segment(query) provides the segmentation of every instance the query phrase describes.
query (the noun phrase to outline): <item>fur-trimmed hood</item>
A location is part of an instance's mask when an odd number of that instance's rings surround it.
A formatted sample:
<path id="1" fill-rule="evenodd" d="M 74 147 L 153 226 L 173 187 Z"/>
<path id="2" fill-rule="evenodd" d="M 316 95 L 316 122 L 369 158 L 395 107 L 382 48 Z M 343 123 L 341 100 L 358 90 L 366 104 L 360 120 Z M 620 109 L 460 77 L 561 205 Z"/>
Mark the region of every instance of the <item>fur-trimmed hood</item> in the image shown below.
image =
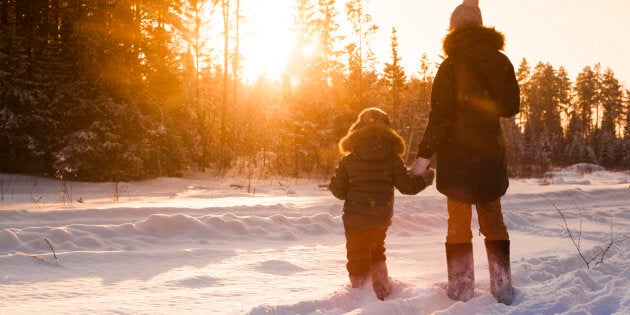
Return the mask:
<path id="1" fill-rule="evenodd" d="M 393 129 L 384 125 L 376 124 L 363 127 L 349 132 L 345 137 L 341 139 L 338 146 L 341 153 L 345 155 L 352 153 L 356 153 L 367 159 L 379 159 L 386 158 L 392 155 L 404 157 L 406 150 L 406 145 L 404 139 Z"/>
<path id="2" fill-rule="evenodd" d="M 505 36 L 494 28 L 472 25 L 456 28 L 447 34 L 443 41 L 443 49 L 447 57 L 450 56 L 473 49 L 477 46 L 482 45 L 488 48 L 499 51 L 503 50 L 505 45 Z"/>

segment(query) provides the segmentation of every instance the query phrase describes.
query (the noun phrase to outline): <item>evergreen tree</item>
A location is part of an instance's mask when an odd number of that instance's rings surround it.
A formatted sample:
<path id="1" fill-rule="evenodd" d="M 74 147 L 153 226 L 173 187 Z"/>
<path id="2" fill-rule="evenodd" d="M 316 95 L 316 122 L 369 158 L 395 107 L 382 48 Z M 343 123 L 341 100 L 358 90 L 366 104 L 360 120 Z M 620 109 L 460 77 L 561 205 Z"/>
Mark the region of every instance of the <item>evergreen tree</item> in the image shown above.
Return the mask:
<path id="1" fill-rule="evenodd" d="M 405 162 L 412 163 L 417 152 L 417 147 L 422 137 L 422 133 L 427 127 L 430 108 L 430 98 L 432 85 L 434 76 L 426 53 L 422 55 L 420 62 L 420 68 L 418 72 L 419 77 L 412 77 L 406 87 L 402 92 L 401 102 L 401 106 L 398 112 L 398 117 L 395 121 L 395 127 L 402 137 L 406 140 L 408 148 Z"/>
<path id="2" fill-rule="evenodd" d="M 391 43 L 391 53 L 392 63 L 385 63 L 384 74 L 384 78 L 386 85 L 390 92 L 391 98 L 391 105 L 390 116 L 397 120 L 398 118 L 398 111 L 401 105 L 401 95 L 406 83 L 406 76 L 403 68 L 400 64 L 401 60 L 398 50 L 398 40 L 395 27 L 392 28 Z"/>
<path id="3" fill-rule="evenodd" d="M 529 101 L 526 97 L 530 94 L 529 91 L 529 82 L 531 75 L 531 68 L 527 60 L 523 58 L 520 63 L 517 71 L 516 72 L 517 81 L 518 81 L 520 89 L 520 111 L 518 115 L 517 114 L 518 125 L 521 130 L 524 130 L 525 123 L 528 119 L 528 115 L 530 111 Z"/>
<path id="4" fill-rule="evenodd" d="M 515 116 L 510 118 L 502 118 L 500 122 L 506 144 L 506 154 L 508 161 L 508 169 L 509 175 L 519 177 L 523 176 L 521 167 L 526 161 L 524 144 L 522 134 L 520 129 L 516 122 Z"/>
<path id="5" fill-rule="evenodd" d="M 215 85 L 211 62 L 211 49 L 207 35 L 201 33 L 202 28 L 208 28 L 210 24 L 209 18 L 216 9 L 219 0 L 188 0 L 181 13 L 180 17 L 182 25 L 181 29 L 182 35 L 187 42 L 188 48 L 182 57 L 182 70 L 183 103 L 189 105 L 184 107 L 190 108 L 193 117 L 189 120 L 194 122 L 194 136 L 189 138 L 194 142 L 190 145 L 194 151 L 192 159 L 196 161 L 198 171 L 204 172 L 210 161 L 210 154 L 214 151 L 211 147 L 213 136 L 211 129 L 212 121 L 211 113 L 215 111 L 218 96 L 212 94 L 211 86 Z M 189 121 L 184 119 L 181 121 Z"/>
<path id="6" fill-rule="evenodd" d="M 231 145 L 230 128 L 228 120 L 229 100 L 229 75 L 230 53 L 230 0 L 220 0 L 221 13 L 223 24 L 223 52 L 222 83 L 222 93 L 220 111 L 220 122 L 219 135 L 218 135 L 220 143 L 218 164 L 219 172 L 223 173 L 226 172 L 232 159 Z"/>
<path id="7" fill-rule="evenodd" d="M 527 120 L 524 127 L 522 139 L 523 141 L 523 158 L 521 162 L 522 175 L 526 177 L 541 175 L 546 171 L 542 167 L 541 147 L 542 148 L 540 139 L 535 135 L 531 120 Z"/>
<path id="8" fill-rule="evenodd" d="M 557 93 L 556 98 L 558 105 L 558 117 L 552 117 L 552 119 L 558 119 L 560 124 L 560 128 L 555 130 L 558 138 L 559 144 L 557 143 L 554 152 L 554 163 L 561 165 L 567 165 L 568 161 L 566 157 L 563 153 L 565 147 L 567 143 L 564 131 L 566 129 L 566 125 L 569 119 L 569 112 L 571 112 L 573 108 L 573 104 L 571 102 L 572 83 L 565 68 L 561 66 L 556 72 L 555 89 Z"/>
<path id="9" fill-rule="evenodd" d="M 336 8 L 336 0 L 318 0 L 319 18 L 315 34 L 319 41 L 320 65 L 323 75 L 321 85 L 329 92 L 325 94 L 326 101 L 330 103 L 333 102 L 333 90 L 342 84 L 342 65 L 339 59 L 343 52 L 337 48 L 338 44 L 341 40 L 341 36 L 338 34 L 339 26 L 337 19 L 339 14 Z"/>
<path id="10" fill-rule="evenodd" d="M 556 73 L 556 89 L 558 93 L 557 98 L 559 103 L 561 119 L 565 121 L 568 121 L 569 112 L 573 111 L 572 97 L 571 92 L 572 94 L 573 85 L 565 68 L 561 66 L 558 69 Z"/>
<path id="11" fill-rule="evenodd" d="M 355 115 L 365 108 L 377 105 L 377 101 L 378 90 L 374 86 L 377 82 L 377 77 L 374 65 L 374 54 L 371 48 L 370 40 L 378 28 L 372 21 L 371 15 L 366 12 L 367 0 L 349 0 L 346 4 L 346 15 L 352 27 L 353 33 L 353 41 L 346 46 L 348 61 L 347 67 L 349 70 L 347 91 L 349 95 L 348 99 L 351 111 Z"/>
<path id="12" fill-rule="evenodd" d="M 560 90 L 559 80 L 552 66 L 549 64 L 538 63 L 534 70 L 527 89 L 525 89 L 526 97 L 530 111 L 528 115 L 527 123 L 531 129 L 530 130 L 533 141 L 542 144 L 545 149 L 544 156 L 539 156 L 539 160 L 550 159 L 549 165 L 557 163 L 561 158 L 563 131 L 560 120 L 560 105 L 562 94 Z M 542 150 L 537 153 L 541 154 Z"/>
<path id="13" fill-rule="evenodd" d="M 586 163 L 597 163 L 597 159 L 591 147 L 584 141 L 582 128 L 585 126 L 580 120 L 580 115 L 574 111 L 569 114 L 569 122 L 567 127 L 566 138 L 567 144 L 564 151 L 567 164 Z"/>
<path id="14" fill-rule="evenodd" d="M 310 0 L 299 0 L 296 5 L 293 30 L 296 40 L 288 61 L 287 71 L 285 79 L 285 87 L 288 91 L 284 100 L 289 110 L 284 117 L 284 126 L 288 127 L 283 130 L 281 142 L 288 146 L 283 152 L 284 159 L 292 166 L 291 175 L 297 178 L 302 174 L 311 174 L 315 171 L 331 167 L 322 161 L 335 146 L 330 145 L 336 142 L 335 136 L 332 125 L 335 116 L 333 103 L 328 101 L 330 96 L 328 81 L 332 65 L 324 53 L 306 54 L 307 48 L 311 48 L 320 43 L 317 35 L 324 33 L 330 35 L 332 31 L 323 29 L 321 12 Z M 334 23 L 329 19 L 326 23 Z"/>
<path id="15" fill-rule="evenodd" d="M 337 162 L 338 149 L 336 144 L 345 132 L 343 124 L 339 123 L 347 112 L 347 108 L 337 95 L 341 95 L 345 85 L 345 78 L 343 74 L 343 65 L 340 59 L 344 51 L 340 50 L 340 43 L 343 39 L 339 32 L 338 12 L 335 0 L 318 0 L 319 18 L 314 36 L 320 41 L 317 49 L 319 66 L 317 66 L 321 74 L 320 87 L 322 102 L 322 117 L 325 122 L 319 134 L 322 143 L 318 149 L 318 170 L 326 176 L 332 172 Z"/>
<path id="16" fill-rule="evenodd" d="M 621 126 L 623 125 L 623 92 L 620 84 L 613 71 L 609 68 L 602 74 L 601 91 L 601 97 L 603 109 L 602 118 L 601 129 L 604 130 L 617 137 L 618 134 L 622 134 Z"/>
<path id="17" fill-rule="evenodd" d="M 587 138 L 593 128 L 593 107 L 596 104 L 599 84 L 599 74 L 594 71 L 590 66 L 586 66 L 578 75 L 575 82 L 576 106 L 575 110 L 580 116 L 580 120 L 584 125 L 582 129 L 584 133 L 582 138 Z"/>
<path id="18" fill-rule="evenodd" d="M 623 157 L 622 143 L 617 136 L 621 130 L 621 119 L 623 111 L 623 96 L 621 86 L 615 77 L 614 73 L 611 69 L 607 69 L 602 75 L 600 97 L 602 104 L 601 128 L 598 129 L 597 138 L 596 138 L 598 160 L 606 167 L 610 167 L 614 168 L 619 167 L 619 163 Z"/>

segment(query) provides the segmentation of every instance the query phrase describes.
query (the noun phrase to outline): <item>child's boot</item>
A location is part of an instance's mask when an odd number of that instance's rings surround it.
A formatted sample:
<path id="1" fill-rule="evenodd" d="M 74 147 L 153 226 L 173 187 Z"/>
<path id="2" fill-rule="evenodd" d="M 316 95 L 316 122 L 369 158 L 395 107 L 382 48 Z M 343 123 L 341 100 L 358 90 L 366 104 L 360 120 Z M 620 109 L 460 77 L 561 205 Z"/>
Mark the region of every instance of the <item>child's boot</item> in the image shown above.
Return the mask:
<path id="1" fill-rule="evenodd" d="M 354 275 L 349 275 L 350 280 L 352 288 L 363 288 L 368 279 L 369 276 L 369 272 L 368 274 Z"/>
<path id="2" fill-rule="evenodd" d="M 386 263 L 385 261 L 378 261 L 373 263 L 372 268 L 372 283 L 374 291 L 378 299 L 383 300 L 390 295 L 391 291 L 391 279 L 389 278 Z"/>

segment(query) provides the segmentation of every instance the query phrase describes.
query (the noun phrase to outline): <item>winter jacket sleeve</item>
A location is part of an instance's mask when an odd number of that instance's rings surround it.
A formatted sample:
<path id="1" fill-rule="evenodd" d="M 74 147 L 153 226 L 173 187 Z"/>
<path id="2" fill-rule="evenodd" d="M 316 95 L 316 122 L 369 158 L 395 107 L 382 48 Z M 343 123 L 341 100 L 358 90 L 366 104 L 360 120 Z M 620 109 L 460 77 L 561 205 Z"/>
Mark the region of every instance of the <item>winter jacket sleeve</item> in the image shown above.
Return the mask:
<path id="1" fill-rule="evenodd" d="M 454 71 L 453 64 L 451 59 L 446 59 L 440 66 L 436 75 L 432 89 L 431 96 L 431 111 L 429 117 L 429 121 L 424 133 L 423 137 L 418 147 L 417 157 L 429 159 L 435 152 L 440 141 L 446 134 L 456 114 L 457 103 L 454 84 Z"/>
<path id="2" fill-rule="evenodd" d="M 417 176 L 411 174 L 403 163 L 402 158 L 398 158 L 393 160 L 393 167 L 394 185 L 402 194 L 409 195 L 413 195 L 417 194 L 428 186 L 425 182 L 423 176 Z"/>
<path id="3" fill-rule="evenodd" d="M 341 200 L 345 200 L 348 192 L 349 183 L 349 179 L 345 165 L 346 159 L 342 158 L 339 163 L 335 171 L 335 173 L 332 177 L 329 185 L 329 189 L 335 197 Z"/>
<path id="4" fill-rule="evenodd" d="M 500 113 L 501 117 L 507 118 L 516 115 L 520 110 L 520 91 L 518 83 L 513 67 L 509 61 L 507 61 L 510 66 L 508 71 L 506 73 L 506 84 L 503 96 L 502 103 L 502 112 Z"/>

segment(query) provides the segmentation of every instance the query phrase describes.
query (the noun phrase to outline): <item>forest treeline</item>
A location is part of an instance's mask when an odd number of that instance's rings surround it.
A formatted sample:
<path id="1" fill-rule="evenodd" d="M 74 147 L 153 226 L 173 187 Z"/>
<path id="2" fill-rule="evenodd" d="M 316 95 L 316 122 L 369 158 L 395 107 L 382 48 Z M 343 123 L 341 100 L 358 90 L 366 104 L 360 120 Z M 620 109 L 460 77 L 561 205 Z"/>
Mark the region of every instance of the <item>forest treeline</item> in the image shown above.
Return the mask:
<path id="1" fill-rule="evenodd" d="M 371 49 L 377 29 L 366 10 L 366 0 L 297 0 L 295 6 L 293 30 L 296 40 L 281 79 L 262 76 L 254 82 L 245 81 L 239 43 L 248 39 L 241 34 L 246 18 L 240 8 L 240 0 L 0 0 L 0 173 L 36 174 L 68 179 L 103 181 L 119 181 L 164 176 L 177 176 L 190 169 L 222 175 L 229 171 L 257 177 L 279 176 L 327 178 L 339 159 L 336 144 L 362 109 L 376 105 L 391 114 L 395 127 L 409 144 L 408 161 L 412 161 L 428 117 L 432 79 L 437 66 L 424 55 L 417 70 L 406 72 L 401 64 L 395 27 L 390 34 L 391 59 L 377 61 Z M 572 81 L 564 68 L 541 62 L 533 65 L 524 59 L 515 63 L 522 94 L 521 114 L 503 122 L 512 176 L 538 176 L 550 169 L 582 162 L 595 163 L 611 169 L 630 169 L 630 126 L 628 93 L 610 69 L 602 69 L 599 64 L 586 66 Z M 210 32 L 223 38 L 220 46 L 206 37 Z M 313 54 L 302 54 L 307 45 L 318 47 Z M 351 25 L 343 35 L 340 25 Z"/>

